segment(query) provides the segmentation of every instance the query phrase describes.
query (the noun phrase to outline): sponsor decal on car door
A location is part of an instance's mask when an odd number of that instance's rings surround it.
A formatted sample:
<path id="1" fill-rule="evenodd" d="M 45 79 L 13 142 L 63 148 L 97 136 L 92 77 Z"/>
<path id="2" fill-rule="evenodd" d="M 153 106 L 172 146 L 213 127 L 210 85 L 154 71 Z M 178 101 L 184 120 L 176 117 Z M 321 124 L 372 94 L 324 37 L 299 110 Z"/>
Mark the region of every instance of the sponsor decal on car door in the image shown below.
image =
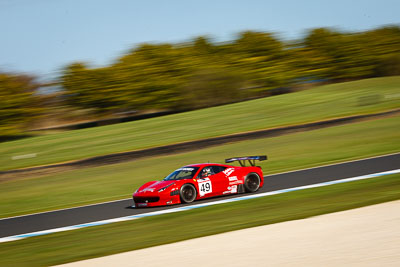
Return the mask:
<path id="1" fill-rule="evenodd" d="M 236 175 L 231 175 L 234 174 L 234 168 L 228 168 L 223 171 L 223 172 L 226 176 L 228 180 L 226 191 L 223 192 L 223 194 L 232 193 L 237 193 L 237 185 L 242 184 L 243 184 L 243 180 L 242 182 Z"/>

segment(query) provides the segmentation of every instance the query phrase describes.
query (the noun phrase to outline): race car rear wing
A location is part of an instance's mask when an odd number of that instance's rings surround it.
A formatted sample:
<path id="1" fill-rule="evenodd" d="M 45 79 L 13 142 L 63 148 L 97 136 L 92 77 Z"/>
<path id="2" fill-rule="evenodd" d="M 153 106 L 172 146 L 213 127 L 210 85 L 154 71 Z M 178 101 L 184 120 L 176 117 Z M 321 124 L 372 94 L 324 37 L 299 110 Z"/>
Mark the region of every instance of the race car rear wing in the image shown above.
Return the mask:
<path id="1" fill-rule="evenodd" d="M 241 166 L 244 167 L 246 166 L 246 161 L 248 161 L 249 162 L 251 166 L 255 166 L 255 162 L 256 160 L 261 161 L 267 160 L 267 156 L 265 155 L 261 156 L 251 156 L 241 157 L 237 157 L 226 159 L 225 158 L 225 163 L 230 163 L 236 161 L 238 161 Z"/>

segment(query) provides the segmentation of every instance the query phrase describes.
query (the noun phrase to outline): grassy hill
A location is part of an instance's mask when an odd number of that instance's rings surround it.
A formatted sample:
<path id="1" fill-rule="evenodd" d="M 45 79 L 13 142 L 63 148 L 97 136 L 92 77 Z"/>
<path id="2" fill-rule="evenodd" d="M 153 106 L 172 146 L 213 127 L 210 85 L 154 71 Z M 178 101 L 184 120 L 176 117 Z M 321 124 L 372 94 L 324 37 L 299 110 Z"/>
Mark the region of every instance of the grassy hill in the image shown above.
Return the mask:
<path id="1" fill-rule="evenodd" d="M 367 114 L 400 108 L 400 76 L 394 76 L 321 86 L 311 89 L 294 93 L 194 111 L 162 117 L 132 122 L 34 137 L 0 144 L 0 170 L 7 170 L 25 167 L 69 161 L 118 152 L 147 148 L 187 141 L 219 136 L 235 133 L 303 123 L 358 114 Z"/>
<path id="2" fill-rule="evenodd" d="M 258 164 L 263 167 L 264 174 L 269 174 L 334 163 L 355 159 L 391 153 L 400 151 L 400 115 L 389 118 L 367 121 L 270 138 L 243 141 L 174 155 L 162 156 L 117 164 L 88 168 L 84 168 L 36 177 L 21 178 L 0 183 L 0 218 L 30 213 L 83 205 L 126 198 L 130 198 L 133 192 L 141 185 L 148 181 L 161 179 L 174 170 L 185 165 L 198 162 L 212 162 L 223 163 L 225 158 L 251 154 L 267 154 L 269 159 Z"/>

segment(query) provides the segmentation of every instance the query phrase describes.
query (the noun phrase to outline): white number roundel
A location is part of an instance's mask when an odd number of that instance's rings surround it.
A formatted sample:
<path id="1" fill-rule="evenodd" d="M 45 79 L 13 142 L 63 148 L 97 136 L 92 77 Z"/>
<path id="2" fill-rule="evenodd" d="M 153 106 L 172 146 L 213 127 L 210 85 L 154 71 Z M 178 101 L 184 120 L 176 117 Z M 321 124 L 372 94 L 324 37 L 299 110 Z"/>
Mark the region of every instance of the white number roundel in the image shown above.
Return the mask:
<path id="1" fill-rule="evenodd" d="M 205 180 L 207 181 L 199 181 L 199 184 L 198 182 L 200 196 L 204 196 L 204 195 L 212 192 L 212 185 L 210 180 Z"/>

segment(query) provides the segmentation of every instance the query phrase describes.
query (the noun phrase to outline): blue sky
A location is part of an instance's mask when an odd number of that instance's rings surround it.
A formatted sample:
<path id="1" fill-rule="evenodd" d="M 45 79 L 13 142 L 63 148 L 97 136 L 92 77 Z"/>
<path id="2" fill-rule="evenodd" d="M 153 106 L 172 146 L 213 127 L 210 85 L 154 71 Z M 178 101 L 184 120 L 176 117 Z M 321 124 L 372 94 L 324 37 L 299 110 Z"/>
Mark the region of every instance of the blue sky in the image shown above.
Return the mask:
<path id="1" fill-rule="evenodd" d="M 275 32 L 281 39 L 292 39 L 301 37 L 308 29 L 319 27 L 333 27 L 347 31 L 359 31 L 371 29 L 384 25 L 393 24 L 400 25 L 400 1 L 396 0 L 365 1 L 359 0 L 337 0 L 333 1 L 321 0 L 282 0 L 278 1 L 256 0 L 141 0 L 0 0 L 0 22 L 2 26 L 0 48 L 0 71 L 10 71 L 30 73 L 44 77 L 54 77 L 66 65 L 76 61 L 85 61 L 94 66 L 100 66 L 108 64 L 138 44 L 146 42 L 183 42 L 200 35 L 207 35 L 218 41 L 232 40 L 239 31 L 252 30 Z"/>

